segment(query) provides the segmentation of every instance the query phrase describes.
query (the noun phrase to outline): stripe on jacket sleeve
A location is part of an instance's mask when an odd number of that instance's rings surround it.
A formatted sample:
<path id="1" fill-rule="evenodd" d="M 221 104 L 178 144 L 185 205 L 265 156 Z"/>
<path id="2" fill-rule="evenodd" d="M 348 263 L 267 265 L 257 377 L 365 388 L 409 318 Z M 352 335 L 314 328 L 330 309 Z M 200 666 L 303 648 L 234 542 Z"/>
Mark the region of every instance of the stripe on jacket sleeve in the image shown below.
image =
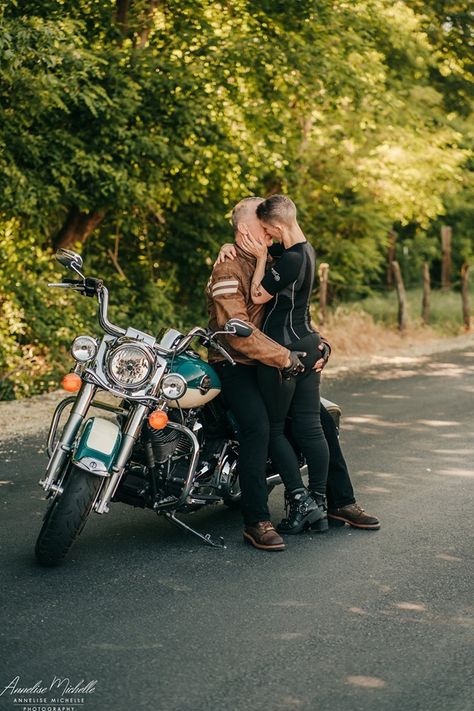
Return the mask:
<path id="1" fill-rule="evenodd" d="M 218 294 L 222 293 L 237 293 L 239 285 L 239 281 L 234 279 L 229 279 L 227 280 L 222 280 L 213 284 L 211 290 L 212 296 L 220 295 Z"/>
<path id="2" fill-rule="evenodd" d="M 214 284 L 215 287 L 220 286 L 231 286 L 238 285 L 239 281 L 236 279 L 221 279 L 223 280 L 216 281 Z"/>
<path id="3" fill-rule="evenodd" d="M 224 295 L 236 294 L 238 291 L 238 287 L 236 286 L 234 287 L 224 287 L 214 288 L 212 292 L 212 296 L 215 298 Z"/>

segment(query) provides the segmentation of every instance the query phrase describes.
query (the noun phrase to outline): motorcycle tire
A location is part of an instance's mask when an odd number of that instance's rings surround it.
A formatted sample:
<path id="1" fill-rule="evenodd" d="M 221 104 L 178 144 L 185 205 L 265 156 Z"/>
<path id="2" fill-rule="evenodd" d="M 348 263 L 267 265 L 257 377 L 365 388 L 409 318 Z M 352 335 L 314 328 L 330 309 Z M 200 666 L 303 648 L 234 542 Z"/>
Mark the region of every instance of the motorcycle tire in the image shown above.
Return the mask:
<path id="1" fill-rule="evenodd" d="M 41 565 L 51 567 L 59 565 L 64 559 L 72 545 L 82 531 L 96 498 L 103 479 L 76 467 L 72 466 L 64 487 L 63 493 L 53 499 L 45 515 L 42 527 L 36 542 L 35 551 L 36 559 Z"/>

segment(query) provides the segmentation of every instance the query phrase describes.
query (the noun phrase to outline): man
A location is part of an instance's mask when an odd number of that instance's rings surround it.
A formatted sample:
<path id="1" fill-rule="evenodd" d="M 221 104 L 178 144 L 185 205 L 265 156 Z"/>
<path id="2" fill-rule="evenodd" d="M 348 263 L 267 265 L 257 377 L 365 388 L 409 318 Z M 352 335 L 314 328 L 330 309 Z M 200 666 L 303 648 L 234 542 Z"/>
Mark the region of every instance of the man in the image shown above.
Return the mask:
<path id="1" fill-rule="evenodd" d="M 269 436 L 268 415 L 257 384 L 256 361 L 281 369 L 293 367 L 298 372 L 298 358 L 287 349 L 265 336 L 258 328 L 263 319 L 264 305 L 253 304 L 250 295 L 250 287 L 256 260 L 242 248 L 242 241 L 248 233 L 270 246 L 271 240 L 267 239 L 256 215 L 256 208 L 263 200 L 259 198 L 246 198 L 236 205 L 231 216 L 235 237 L 235 258 L 215 264 L 207 289 L 210 327 L 217 331 L 231 318 L 237 317 L 254 325 L 253 335 L 247 338 L 226 336 L 229 349 L 237 365 L 232 366 L 211 350 L 209 358 L 221 378 L 224 395 L 238 423 L 240 432 L 239 473 L 242 496 L 242 511 L 244 518 L 244 539 L 259 549 L 273 551 L 284 549 L 284 543 L 270 521 L 265 473 Z M 338 522 L 369 528 L 379 527 L 377 519 L 370 517 L 369 525 L 359 525 L 355 519 L 363 514 L 362 509 L 351 514 L 341 509 L 357 505 L 351 495 L 352 489 L 348 475 L 344 477 L 343 457 L 341 452 L 332 463 L 338 478 L 327 488 L 331 509 L 338 509 Z M 322 422 L 333 432 L 327 443 L 334 448 L 337 436 L 332 418 L 326 411 L 327 421 L 322 412 Z M 324 361 L 320 360 L 316 366 L 322 367 Z"/>
<path id="2" fill-rule="evenodd" d="M 236 259 L 223 262 L 214 267 L 207 288 L 210 327 L 214 330 L 220 330 L 230 318 L 239 318 L 253 325 L 255 329 L 250 337 L 226 336 L 228 350 L 236 362 L 235 367 L 223 360 L 221 355 L 210 350 L 209 358 L 221 379 L 225 398 L 238 424 L 240 433 L 239 466 L 242 512 L 244 520 L 244 539 L 261 550 L 274 551 L 284 550 L 285 544 L 272 525 L 268 508 L 268 494 L 265 476 L 269 439 L 269 425 L 267 412 L 258 387 L 255 363 L 259 361 L 281 369 L 290 367 L 295 360 L 288 349 L 278 344 L 266 336 L 256 327 L 261 321 L 263 307 L 252 303 L 250 296 L 250 285 L 256 260 L 241 247 L 243 237 L 249 228 L 255 237 L 263 242 L 265 238 L 264 232 L 256 216 L 255 210 L 261 199 L 247 198 L 239 203 L 233 210 L 232 219 L 235 237 Z"/>

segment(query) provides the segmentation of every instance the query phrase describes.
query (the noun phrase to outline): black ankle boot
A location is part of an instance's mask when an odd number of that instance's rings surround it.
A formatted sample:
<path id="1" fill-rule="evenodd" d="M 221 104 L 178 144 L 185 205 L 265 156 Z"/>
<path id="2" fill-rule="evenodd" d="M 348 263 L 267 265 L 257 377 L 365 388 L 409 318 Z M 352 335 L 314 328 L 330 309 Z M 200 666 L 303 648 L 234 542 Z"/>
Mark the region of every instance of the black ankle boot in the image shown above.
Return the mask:
<path id="1" fill-rule="evenodd" d="M 317 503 L 318 509 L 320 513 L 320 517 L 313 522 L 310 527 L 312 531 L 317 532 L 326 532 L 328 529 L 327 506 L 327 501 L 326 496 L 315 491 L 310 490 L 309 493 L 313 500 Z"/>
<path id="2" fill-rule="evenodd" d="M 278 533 L 293 534 L 297 534 L 308 528 L 322 518 L 323 513 L 316 501 L 304 487 L 290 492 L 285 491 L 285 498 L 286 516 L 277 527 Z"/>

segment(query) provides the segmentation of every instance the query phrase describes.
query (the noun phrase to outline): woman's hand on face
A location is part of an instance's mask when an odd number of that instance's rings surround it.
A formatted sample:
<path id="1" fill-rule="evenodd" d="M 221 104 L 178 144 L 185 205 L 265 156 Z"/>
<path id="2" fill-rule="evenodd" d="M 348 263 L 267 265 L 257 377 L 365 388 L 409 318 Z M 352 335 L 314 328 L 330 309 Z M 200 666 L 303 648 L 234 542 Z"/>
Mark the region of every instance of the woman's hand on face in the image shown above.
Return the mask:
<path id="1" fill-rule="evenodd" d="M 258 258 L 261 257 L 265 257 L 266 259 L 268 253 L 266 245 L 257 240 L 250 232 L 248 232 L 242 236 L 242 245 L 245 250 L 249 253 Z"/>
<path id="2" fill-rule="evenodd" d="M 225 243 L 221 248 L 219 252 L 218 256 L 214 264 L 214 266 L 223 262 L 227 259 L 233 260 L 236 256 L 236 251 L 234 243 Z"/>

